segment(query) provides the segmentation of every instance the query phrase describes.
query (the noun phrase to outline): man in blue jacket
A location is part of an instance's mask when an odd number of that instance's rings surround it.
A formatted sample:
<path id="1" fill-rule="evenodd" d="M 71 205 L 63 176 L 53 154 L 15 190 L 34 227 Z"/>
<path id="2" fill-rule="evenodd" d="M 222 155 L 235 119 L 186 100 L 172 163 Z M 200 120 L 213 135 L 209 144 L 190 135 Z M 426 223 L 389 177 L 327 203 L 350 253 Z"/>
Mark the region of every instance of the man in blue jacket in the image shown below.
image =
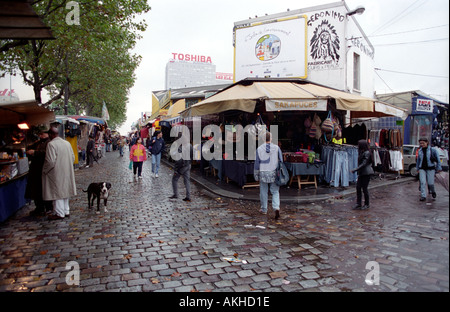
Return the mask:
<path id="1" fill-rule="evenodd" d="M 418 141 L 421 147 L 418 152 L 418 159 L 417 157 L 416 167 L 419 173 L 420 186 L 420 190 L 421 194 L 420 201 L 426 201 L 426 183 L 428 186 L 428 190 L 432 195 L 433 199 L 436 198 L 436 195 L 434 183 L 434 177 L 436 172 L 440 172 L 442 169 L 439 157 L 439 154 L 436 148 L 429 146 L 429 142 L 427 138 L 422 138 Z"/>
<path id="2" fill-rule="evenodd" d="M 154 135 L 154 137 L 152 137 L 150 145 L 151 145 L 152 165 L 152 176 L 154 177 L 158 177 L 159 169 L 160 167 L 161 155 L 164 150 L 165 146 L 164 138 L 163 140 L 162 136 L 162 132 L 160 131 L 156 131 Z"/>

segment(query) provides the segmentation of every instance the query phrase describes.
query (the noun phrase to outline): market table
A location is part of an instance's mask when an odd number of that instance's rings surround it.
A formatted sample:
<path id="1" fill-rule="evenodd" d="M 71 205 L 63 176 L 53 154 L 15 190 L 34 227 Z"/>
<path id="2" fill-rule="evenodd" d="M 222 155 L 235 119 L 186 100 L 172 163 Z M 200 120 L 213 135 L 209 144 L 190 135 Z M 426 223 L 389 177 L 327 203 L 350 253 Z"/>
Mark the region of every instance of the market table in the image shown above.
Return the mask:
<path id="1" fill-rule="evenodd" d="M 312 163 L 314 164 L 306 163 L 298 163 L 284 162 L 285 165 L 289 172 L 291 172 L 291 177 L 289 183 L 289 187 L 294 180 L 295 176 L 300 190 L 302 185 L 309 184 L 314 184 L 317 189 L 317 176 L 324 174 L 325 167 L 325 163 Z M 306 175 L 306 178 L 302 180 L 301 177 Z M 310 179 L 312 175 L 312 182 Z"/>
<path id="2" fill-rule="evenodd" d="M 223 174 L 223 160 L 220 159 L 220 160 L 213 159 L 209 161 L 210 167 L 211 167 L 216 170 L 217 170 L 217 175 L 219 180 L 222 180 Z"/>
<path id="3" fill-rule="evenodd" d="M 28 179 L 28 173 L 24 173 L 4 182 L 0 182 L 0 222 L 4 221 L 18 210 L 23 207 L 26 203 L 25 195 L 25 191 Z"/>
<path id="4" fill-rule="evenodd" d="M 247 183 L 247 175 L 254 175 L 254 162 L 241 161 L 231 160 L 223 160 L 223 174 L 227 179 L 227 183 L 229 179 L 237 183 L 241 188 L 250 187 L 255 187 L 259 186 L 259 182 L 251 183 Z"/>

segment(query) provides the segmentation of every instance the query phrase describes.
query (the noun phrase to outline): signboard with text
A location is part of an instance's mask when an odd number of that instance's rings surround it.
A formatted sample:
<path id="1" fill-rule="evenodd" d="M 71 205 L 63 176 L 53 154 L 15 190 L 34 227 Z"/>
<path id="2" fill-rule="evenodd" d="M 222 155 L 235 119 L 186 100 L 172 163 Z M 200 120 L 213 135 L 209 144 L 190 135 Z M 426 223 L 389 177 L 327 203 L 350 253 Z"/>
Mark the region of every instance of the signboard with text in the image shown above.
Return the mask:
<path id="1" fill-rule="evenodd" d="M 235 47 L 234 80 L 237 81 L 250 77 L 257 78 L 307 78 L 307 59 L 306 16 L 301 15 L 279 20 L 274 20 L 262 23 L 255 23 L 248 26 L 235 29 Z"/>
<path id="2" fill-rule="evenodd" d="M 433 100 L 432 100 L 417 98 L 416 101 L 416 112 L 433 113 Z"/>

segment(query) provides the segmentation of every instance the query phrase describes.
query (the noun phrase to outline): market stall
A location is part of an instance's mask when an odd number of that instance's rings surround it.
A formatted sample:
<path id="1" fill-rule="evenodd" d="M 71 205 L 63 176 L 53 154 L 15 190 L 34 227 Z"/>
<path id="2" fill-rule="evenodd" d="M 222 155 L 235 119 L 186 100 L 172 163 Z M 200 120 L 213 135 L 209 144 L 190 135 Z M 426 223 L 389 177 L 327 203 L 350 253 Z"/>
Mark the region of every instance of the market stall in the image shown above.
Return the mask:
<path id="1" fill-rule="evenodd" d="M 82 155 L 86 153 L 85 151 L 89 137 L 89 136 L 93 136 L 95 141 L 95 156 L 98 157 L 102 154 L 106 153 L 106 147 L 105 136 L 107 129 L 107 122 L 102 118 L 89 116 L 73 115 L 65 116 L 80 123 L 79 127 L 77 143 L 78 144 L 73 146 L 75 155 L 79 153 Z"/>
<path id="2" fill-rule="evenodd" d="M 350 167 L 357 159 L 354 146 L 342 146 L 346 141 L 342 131 L 352 118 L 376 118 L 386 116 L 404 116 L 404 110 L 395 107 L 372 99 L 330 88 L 299 79 L 255 79 L 242 80 L 224 89 L 211 97 L 188 108 L 179 114 L 186 119 L 201 116 L 219 115 L 220 124 L 235 127 L 251 125 L 266 128 L 271 131 L 270 126 L 277 126 L 278 136 L 274 143 L 279 145 L 284 155 L 288 153 L 293 153 L 298 156 L 289 161 L 290 172 L 293 178 L 297 177 L 300 187 L 307 175 L 314 179 L 308 182 L 317 186 L 317 176 L 322 180 L 335 186 L 348 186 L 348 182 L 355 181 L 356 176 L 348 171 L 355 167 Z M 320 169 L 314 174 L 309 173 L 306 167 L 295 163 L 322 164 Z M 245 155 L 243 159 L 235 159 L 249 164 L 251 155 Z M 336 145 L 341 147 L 333 148 L 332 153 L 324 150 L 324 147 L 333 147 Z M 367 132 L 361 134 L 361 138 L 367 139 Z M 242 185 L 242 174 L 241 172 L 238 184 Z M 248 142 L 246 134 L 241 139 Z M 336 170 L 341 174 L 331 176 Z M 223 171 L 224 178 L 227 178 L 227 173 Z M 218 164 L 210 164 L 213 168 Z M 304 154 L 308 155 L 305 162 Z M 239 143 L 238 139 L 232 143 Z M 328 129 L 323 125 L 328 124 Z M 223 141 L 227 140 L 226 135 Z"/>
<path id="3" fill-rule="evenodd" d="M 20 102 L 4 103 L 0 104 L 0 135 L 1 139 L 0 152 L 0 222 L 2 222 L 26 204 L 25 191 L 28 179 L 28 159 L 25 154 L 27 147 L 39 138 L 35 134 L 35 128 L 39 125 L 49 125 L 51 121 L 56 118 L 53 112 L 41 106 L 34 101 L 22 101 Z"/>

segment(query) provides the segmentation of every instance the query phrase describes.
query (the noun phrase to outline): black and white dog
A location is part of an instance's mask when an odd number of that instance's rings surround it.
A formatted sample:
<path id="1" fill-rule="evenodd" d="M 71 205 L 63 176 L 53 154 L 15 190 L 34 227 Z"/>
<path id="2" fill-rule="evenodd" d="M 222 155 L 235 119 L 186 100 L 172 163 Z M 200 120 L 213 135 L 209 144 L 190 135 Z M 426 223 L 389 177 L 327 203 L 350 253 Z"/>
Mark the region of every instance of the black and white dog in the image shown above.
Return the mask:
<path id="1" fill-rule="evenodd" d="M 109 195 L 109 191 L 111 187 L 111 183 L 105 182 L 100 182 L 98 183 L 91 183 L 88 187 L 87 191 L 83 190 L 81 191 L 89 193 L 88 194 L 88 206 L 90 210 L 92 206 L 93 208 L 94 199 L 97 198 L 97 212 L 95 213 L 99 214 L 100 212 L 100 199 L 103 198 L 105 207 L 105 212 L 107 212 L 106 206 L 107 204 L 107 200 Z M 92 196 L 92 200 L 91 202 L 91 198 Z"/>

